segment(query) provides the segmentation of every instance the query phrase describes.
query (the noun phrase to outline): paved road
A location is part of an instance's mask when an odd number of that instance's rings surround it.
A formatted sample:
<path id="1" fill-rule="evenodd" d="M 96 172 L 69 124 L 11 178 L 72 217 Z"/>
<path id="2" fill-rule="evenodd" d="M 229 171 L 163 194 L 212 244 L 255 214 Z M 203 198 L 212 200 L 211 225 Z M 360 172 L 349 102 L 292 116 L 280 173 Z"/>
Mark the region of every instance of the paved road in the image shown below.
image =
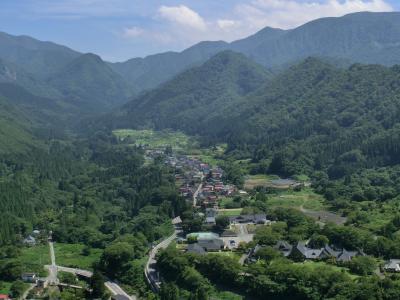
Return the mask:
<path id="1" fill-rule="evenodd" d="M 117 295 L 121 295 L 126 297 L 131 300 L 137 300 L 136 296 L 132 295 L 132 296 L 127 294 L 116 282 L 109 280 L 105 281 L 105 285 L 112 295 L 116 296 Z M 67 267 L 57 266 L 58 270 L 61 271 L 78 275 L 88 278 L 92 277 L 93 273 L 91 271 L 74 268 Z"/>
<path id="2" fill-rule="evenodd" d="M 145 276 L 150 286 L 154 292 L 158 292 L 160 289 L 161 285 L 161 281 L 158 275 L 158 273 L 155 267 L 156 267 L 156 255 L 160 249 L 164 249 L 168 247 L 175 239 L 180 231 L 180 230 L 175 229 L 174 233 L 172 235 L 165 239 L 157 245 L 150 251 L 148 260 L 145 267 Z"/>
<path id="3" fill-rule="evenodd" d="M 29 288 L 24 292 L 21 298 L 21 299 L 25 299 L 23 300 L 27 299 L 29 292 L 37 285 L 33 284 L 30 284 Z"/>
<path id="4" fill-rule="evenodd" d="M 199 185 L 197 189 L 193 195 L 193 207 L 196 207 L 197 205 L 197 199 L 198 195 L 202 188 L 203 184 L 204 175 L 202 175 L 200 184 Z"/>
<path id="5" fill-rule="evenodd" d="M 50 285 L 59 283 L 58 282 L 58 273 L 55 256 L 54 246 L 52 241 L 48 241 L 49 245 L 51 261 L 51 265 L 47 266 L 48 271 L 49 269 L 49 274 L 46 280 Z"/>

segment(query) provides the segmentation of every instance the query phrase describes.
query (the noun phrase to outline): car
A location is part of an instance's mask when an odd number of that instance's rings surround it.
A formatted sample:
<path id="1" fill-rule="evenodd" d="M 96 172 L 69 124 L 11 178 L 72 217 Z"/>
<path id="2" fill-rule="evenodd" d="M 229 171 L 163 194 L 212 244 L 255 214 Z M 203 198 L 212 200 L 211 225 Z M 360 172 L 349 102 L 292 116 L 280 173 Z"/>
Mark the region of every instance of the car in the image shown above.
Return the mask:
<path id="1" fill-rule="evenodd" d="M 234 240 L 230 240 L 229 243 L 231 247 L 237 246 L 236 245 L 236 241 Z"/>

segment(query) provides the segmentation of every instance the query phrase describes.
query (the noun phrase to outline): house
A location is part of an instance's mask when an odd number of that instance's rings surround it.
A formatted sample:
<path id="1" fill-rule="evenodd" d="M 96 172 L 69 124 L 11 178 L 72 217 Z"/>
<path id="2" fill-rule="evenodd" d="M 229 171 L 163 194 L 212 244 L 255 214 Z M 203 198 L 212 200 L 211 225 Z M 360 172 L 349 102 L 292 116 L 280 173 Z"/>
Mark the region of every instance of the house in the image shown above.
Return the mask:
<path id="1" fill-rule="evenodd" d="M 336 259 L 336 261 L 341 262 L 350 262 L 352 259 L 353 258 L 360 255 L 364 255 L 361 252 L 357 251 L 348 251 L 345 249 L 342 250 L 342 251 Z"/>
<path id="2" fill-rule="evenodd" d="M 206 208 L 205 213 L 206 216 L 209 217 L 216 217 L 218 213 L 218 210 L 214 208 Z"/>
<path id="3" fill-rule="evenodd" d="M 36 240 L 33 236 L 29 235 L 28 237 L 23 240 L 23 243 L 26 245 L 31 246 L 35 246 L 36 244 Z"/>
<path id="4" fill-rule="evenodd" d="M 201 247 L 206 251 L 208 252 L 219 251 L 224 249 L 224 243 L 222 239 L 200 239 L 202 240 L 198 240 L 197 244 Z"/>
<path id="5" fill-rule="evenodd" d="M 205 222 L 205 224 L 210 225 L 215 225 L 216 223 L 216 218 L 214 217 L 206 217 Z"/>
<path id="6" fill-rule="evenodd" d="M 206 251 L 197 243 L 193 243 L 195 244 L 189 244 L 186 249 L 187 254 L 188 253 L 192 253 L 200 255 L 202 255 L 206 254 Z"/>
<path id="7" fill-rule="evenodd" d="M 390 272 L 400 272 L 400 259 L 390 259 L 384 266 L 384 270 Z"/>
<path id="8" fill-rule="evenodd" d="M 239 223 L 243 224 L 244 223 L 263 224 L 267 223 L 267 219 L 265 214 L 255 214 L 253 215 L 247 215 L 231 216 L 230 219 L 231 224 L 235 224 Z"/>
<path id="9" fill-rule="evenodd" d="M 23 273 L 21 276 L 21 278 L 24 282 L 35 283 L 36 283 L 38 279 L 35 273 Z"/>
<path id="10" fill-rule="evenodd" d="M 255 247 L 249 250 L 248 255 L 246 259 L 247 264 L 248 263 L 253 262 L 253 263 L 257 261 L 259 259 L 256 256 L 257 251 L 261 249 L 262 248 L 261 246 L 257 244 Z"/>
<path id="11" fill-rule="evenodd" d="M 314 260 L 320 258 L 321 254 L 323 251 L 323 249 L 315 249 L 309 248 L 307 247 L 305 242 L 298 242 L 296 246 L 292 248 L 292 250 L 289 255 L 288 257 L 295 259 L 309 259 Z"/>
<path id="12" fill-rule="evenodd" d="M 5 299 L 6 300 L 10 299 L 8 295 L 4 294 L 0 294 L 0 298 L 1 300 Z"/>
<path id="13" fill-rule="evenodd" d="M 292 250 L 292 245 L 285 241 L 278 241 L 276 245 L 273 247 L 277 250 L 281 252 L 284 257 L 288 257 L 290 254 Z"/>

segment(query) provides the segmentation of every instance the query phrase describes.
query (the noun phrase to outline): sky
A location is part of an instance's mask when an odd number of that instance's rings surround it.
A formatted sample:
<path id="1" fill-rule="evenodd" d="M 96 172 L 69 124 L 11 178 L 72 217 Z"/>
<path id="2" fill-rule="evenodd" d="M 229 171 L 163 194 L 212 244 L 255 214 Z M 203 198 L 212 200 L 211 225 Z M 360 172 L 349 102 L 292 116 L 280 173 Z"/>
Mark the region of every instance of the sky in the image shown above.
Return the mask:
<path id="1" fill-rule="evenodd" d="M 230 42 L 250 35 L 267 26 L 285 29 L 294 28 L 314 19 L 325 17 L 336 17 L 359 11 L 400 11 L 400 0 L 179 0 L 40 0 L 0 0 L 0 31 L 15 35 L 28 35 L 37 39 L 55 42 L 84 53 L 91 52 L 99 55 L 106 61 L 123 61 L 135 57 L 141 57 L 167 51 L 180 51 L 196 43 L 206 40 L 222 40 Z"/>

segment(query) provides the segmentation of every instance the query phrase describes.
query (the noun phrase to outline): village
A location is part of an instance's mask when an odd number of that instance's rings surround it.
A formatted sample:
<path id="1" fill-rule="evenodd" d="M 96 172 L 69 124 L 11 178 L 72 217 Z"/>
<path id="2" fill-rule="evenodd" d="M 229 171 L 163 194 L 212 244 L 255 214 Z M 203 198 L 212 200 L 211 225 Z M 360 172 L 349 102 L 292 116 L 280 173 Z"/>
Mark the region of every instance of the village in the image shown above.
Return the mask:
<path id="1" fill-rule="evenodd" d="M 198 217 L 202 220 L 202 232 L 190 232 L 180 231 L 181 234 L 176 237 L 177 247 L 185 252 L 201 255 L 206 255 L 207 253 L 234 252 L 242 253 L 239 260 L 241 264 L 255 263 L 258 259 L 257 252 L 263 246 L 256 244 L 243 252 L 244 246 L 253 244 L 254 233 L 256 229 L 265 226 L 270 226 L 276 222 L 268 219 L 267 215 L 263 213 L 247 214 L 242 214 L 237 210 L 224 209 L 219 206 L 221 199 L 239 197 L 248 197 L 247 191 L 238 189 L 235 185 L 225 182 L 223 169 L 205 163 L 196 157 L 169 154 L 165 159 L 165 163 L 175 169 L 175 177 L 177 186 L 181 195 L 193 205 Z M 365 256 L 363 250 L 353 251 L 327 244 L 317 248 L 309 246 L 307 241 L 300 241 L 294 244 L 281 240 L 272 247 L 284 257 L 298 261 L 317 261 L 332 258 L 339 264 L 349 263 L 355 256 Z M 285 187 L 298 188 L 301 184 L 291 179 L 279 179 L 274 183 L 278 188 Z M 391 260 L 384 265 L 384 271 L 400 271 L 400 261 Z M 164 154 L 160 150 L 151 152 L 151 156 Z"/>

